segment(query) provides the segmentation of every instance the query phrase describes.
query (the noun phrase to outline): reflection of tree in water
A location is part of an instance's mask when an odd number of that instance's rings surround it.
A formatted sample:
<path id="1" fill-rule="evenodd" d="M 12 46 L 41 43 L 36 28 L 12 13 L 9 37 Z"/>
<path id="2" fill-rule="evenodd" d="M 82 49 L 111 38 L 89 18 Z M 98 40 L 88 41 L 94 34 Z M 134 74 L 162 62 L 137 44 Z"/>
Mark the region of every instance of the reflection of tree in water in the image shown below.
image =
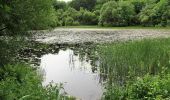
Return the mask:
<path id="1" fill-rule="evenodd" d="M 39 58 L 43 55 L 51 53 L 52 54 L 56 54 L 60 51 L 58 50 L 65 50 L 70 49 L 74 51 L 74 55 L 79 55 L 81 60 L 83 60 L 85 55 L 87 54 L 89 56 L 91 55 L 91 52 L 94 48 L 95 47 L 94 44 L 46 44 L 40 43 L 33 41 L 29 43 L 28 42 L 27 46 L 26 46 L 21 49 L 20 48 L 19 54 L 19 58 L 26 61 L 29 61 L 28 57 L 29 58 L 34 57 L 31 59 L 35 58 L 33 59 Z M 89 57 L 87 57 L 88 59 L 86 60 L 91 60 L 89 59 L 90 57 Z"/>
<path id="2" fill-rule="evenodd" d="M 40 66 L 40 59 L 43 55 L 50 54 L 58 54 L 60 50 L 66 51 L 66 50 L 70 49 L 69 54 L 69 65 L 72 70 L 76 69 L 75 68 L 75 62 L 77 56 L 78 58 L 82 64 L 80 68 L 81 70 L 86 69 L 84 65 L 83 67 L 83 62 L 85 61 L 91 64 L 91 72 L 93 73 L 100 73 L 100 68 L 99 64 L 100 64 L 97 51 L 97 44 L 90 43 L 74 44 L 44 44 L 35 42 L 31 42 L 28 46 L 21 49 L 19 53 L 19 57 L 18 58 L 23 61 L 33 64 L 35 66 Z M 99 79 L 101 83 L 107 79 L 106 75 L 101 73 L 102 74 L 99 74 Z"/>
<path id="3" fill-rule="evenodd" d="M 76 69 L 75 68 L 75 63 L 74 65 L 75 60 L 74 62 L 74 57 L 73 52 L 69 50 L 69 66 L 71 69 L 72 70 Z"/>

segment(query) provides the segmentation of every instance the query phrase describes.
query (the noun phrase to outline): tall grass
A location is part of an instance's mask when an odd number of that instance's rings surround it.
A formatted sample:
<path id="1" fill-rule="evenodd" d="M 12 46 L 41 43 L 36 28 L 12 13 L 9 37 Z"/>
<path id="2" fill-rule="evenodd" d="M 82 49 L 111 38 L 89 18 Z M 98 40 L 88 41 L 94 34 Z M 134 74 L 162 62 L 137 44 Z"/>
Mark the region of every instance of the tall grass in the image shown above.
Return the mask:
<path id="1" fill-rule="evenodd" d="M 131 73 L 131 76 L 142 76 L 147 73 L 152 74 L 158 74 L 162 69 L 166 68 L 170 69 L 170 38 L 167 39 L 148 39 L 137 41 L 133 41 L 121 43 L 109 44 L 104 46 L 100 46 L 99 48 L 101 67 L 100 65 L 101 70 L 101 74 L 102 73 L 109 76 L 110 75 L 116 79 L 120 81 L 118 82 L 124 82 Z"/>
<path id="2" fill-rule="evenodd" d="M 161 78 L 157 78 L 160 75 L 166 76 L 170 71 L 170 38 L 165 38 L 167 39 L 149 39 L 134 41 L 130 41 L 121 43 L 117 43 L 104 45 L 99 47 L 100 61 L 100 70 L 101 74 L 107 76 L 107 81 L 108 83 L 106 87 L 107 91 L 105 94 L 105 99 L 110 100 L 117 99 L 121 100 L 130 99 L 135 100 L 135 98 L 128 98 L 131 95 L 139 95 L 141 90 L 145 93 L 141 94 L 144 98 L 146 95 L 152 87 L 148 87 L 154 83 L 155 82 L 154 84 L 159 84 L 160 81 L 161 83 Z M 139 84 L 140 82 L 136 78 L 140 77 L 145 80 L 147 73 L 149 77 L 148 81 L 144 82 L 143 84 Z M 168 86 L 167 84 L 168 82 L 163 85 L 158 85 L 161 87 L 155 87 L 155 89 L 163 87 L 164 85 Z M 133 85 L 133 89 L 140 90 L 132 93 L 132 89 L 128 87 L 132 87 Z M 155 94 L 152 99 L 154 98 L 154 96 L 162 95 L 161 93 L 157 93 L 159 94 Z M 145 86 L 148 89 L 144 90 Z M 149 79 L 150 79 L 155 81 L 149 81 Z M 134 86 L 139 85 L 138 88 Z M 139 89 L 144 85 L 143 88 Z M 152 91 L 151 93 L 156 93 Z M 141 97 L 140 99 L 145 99 Z M 159 75 L 155 77 L 155 75 Z M 131 90 L 131 93 L 130 91 L 126 90 Z M 169 93 L 170 91 L 166 91 Z M 167 78 L 164 81 L 166 80 Z"/>

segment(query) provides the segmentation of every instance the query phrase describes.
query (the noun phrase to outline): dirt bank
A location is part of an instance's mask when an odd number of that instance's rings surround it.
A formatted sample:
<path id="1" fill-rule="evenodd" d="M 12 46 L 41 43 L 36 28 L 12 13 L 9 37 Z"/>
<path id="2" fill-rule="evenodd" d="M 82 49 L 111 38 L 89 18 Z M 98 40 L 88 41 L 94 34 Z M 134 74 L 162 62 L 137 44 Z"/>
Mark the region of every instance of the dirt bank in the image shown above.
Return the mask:
<path id="1" fill-rule="evenodd" d="M 170 30 L 159 29 L 153 30 L 155 29 L 92 29 L 74 28 L 59 28 L 49 31 L 39 31 L 35 36 L 34 34 L 34 39 L 37 41 L 44 43 L 49 43 L 47 44 L 56 43 L 71 43 L 69 44 L 76 43 L 92 42 L 97 43 L 105 43 L 119 41 L 133 40 L 147 38 L 167 37 L 170 37 Z"/>

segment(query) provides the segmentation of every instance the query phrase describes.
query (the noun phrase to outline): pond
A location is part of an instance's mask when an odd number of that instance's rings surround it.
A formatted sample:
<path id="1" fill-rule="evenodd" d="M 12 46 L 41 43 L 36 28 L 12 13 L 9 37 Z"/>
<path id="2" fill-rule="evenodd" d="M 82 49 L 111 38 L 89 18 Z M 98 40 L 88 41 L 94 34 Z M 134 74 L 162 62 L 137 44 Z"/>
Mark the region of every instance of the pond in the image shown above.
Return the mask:
<path id="1" fill-rule="evenodd" d="M 42 71 L 44 80 L 43 83 L 44 86 L 50 83 L 50 82 L 57 83 L 62 83 L 64 89 L 62 91 L 64 94 L 76 97 L 77 99 L 86 100 L 100 100 L 103 94 L 104 88 L 103 83 L 103 78 L 100 74 L 99 64 L 99 60 L 94 56 L 96 52 L 95 47 L 97 46 L 91 43 L 87 44 L 74 44 L 70 45 L 66 44 L 53 44 L 49 45 L 37 43 L 32 43 L 31 47 L 23 49 L 20 53 L 20 55 L 26 62 L 30 62 L 35 65 L 39 67 Z"/>
<path id="2" fill-rule="evenodd" d="M 58 83 L 62 83 L 64 88 L 61 93 L 72 96 L 76 97 L 77 99 L 86 100 L 98 100 L 105 96 L 107 95 L 102 95 L 104 92 L 107 94 L 107 90 L 110 90 L 108 94 L 110 97 L 110 93 L 115 93 L 113 88 L 110 89 L 110 86 L 119 87 L 125 86 L 127 82 L 135 81 L 137 77 L 142 77 L 147 74 L 156 75 L 165 71 L 169 68 L 169 53 L 165 52 L 164 45 L 163 48 L 160 41 L 154 42 L 150 42 L 150 40 L 144 40 L 146 41 L 134 42 L 130 42 L 119 44 L 97 44 L 85 43 L 81 44 L 48 44 L 34 43 L 29 47 L 22 49 L 20 53 L 20 57 L 25 61 L 34 65 L 34 64 L 43 71 L 44 77 L 43 85 L 47 85 L 51 82 Z M 167 68 L 162 68 L 162 66 L 167 66 Z M 157 47 L 157 44 L 160 44 L 160 47 Z M 166 40 L 164 43 L 168 43 Z M 106 88 L 106 93 L 105 91 Z"/>
<path id="3" fill-rule="evenodd" d="M 69 49 L 65 49 L 67 50 L 60 50 L 59 53 L 55 54 L 46 54 L 41 57 L 41 68 L 44 70 L 45 74 L 44 79 L 45 77 L 43 84 L 50 84 L 48 83 L 52 81 L 55 83 L 63 83 L 64 91 L 70 95 L 82 100 L 98 100 L 101 98 L 103 89 L 102 85 L 100 82 L 100 76 L 98 72 L 99 71 L 92 71 L 92 66 L 89 60 L 88 62 L 85 56 L 85 58 L 81 60 L 79 56 L 80 55 L 75 55 L 73 50 Z"/>

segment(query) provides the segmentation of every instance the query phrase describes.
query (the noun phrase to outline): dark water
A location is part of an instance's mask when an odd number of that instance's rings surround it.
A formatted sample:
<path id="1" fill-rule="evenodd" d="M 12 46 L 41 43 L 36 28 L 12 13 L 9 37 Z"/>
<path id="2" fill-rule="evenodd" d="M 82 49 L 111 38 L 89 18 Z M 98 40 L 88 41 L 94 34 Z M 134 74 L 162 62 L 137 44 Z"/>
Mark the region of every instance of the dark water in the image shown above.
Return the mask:
<path id="1" fill-rule="evenodd" d="M 69 49 L 65 49 L 67 50 L 60 50 L 59 53 L 55 54 L 46 54 L 41 57 L 41 67 L 45 72 L 45 79 L 43 83 L 43 84 L 47 84 L 52 81 L 55 83 L 63 83 L 64 88 L 65 92 L 72 96 L 74 96 L 79 99 L 86 100 L 99 100 L 101 97 L 103 92 L 103 88 L 100 82 L 100 77 L 97 69 L 94 73 L 92 70 L 92 66 L 90 61 L 87 61 L 86 57 L 83 58 L 85 59 L 80 59 L 80 57 L 79 55 L 75 55 L 73 50 Z M 96 60 L 96 65 L 98 65 L 98 63 Z"/>

